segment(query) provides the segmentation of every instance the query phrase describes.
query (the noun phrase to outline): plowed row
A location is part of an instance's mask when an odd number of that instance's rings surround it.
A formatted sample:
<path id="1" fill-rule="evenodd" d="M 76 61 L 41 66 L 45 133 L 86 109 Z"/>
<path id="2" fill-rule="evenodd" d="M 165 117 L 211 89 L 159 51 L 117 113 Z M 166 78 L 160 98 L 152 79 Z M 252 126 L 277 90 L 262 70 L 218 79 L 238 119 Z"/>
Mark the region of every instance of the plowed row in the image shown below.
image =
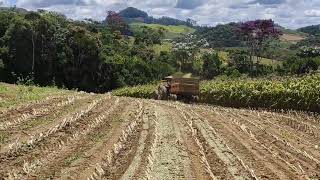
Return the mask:
<path id="1" fill-rule="evenodd" d="M 93 95 L 84 93 L 75 95 L 59 95 L 34 103 L 11 109 L 2 113 L 0 117 L 1 148 L 0 153 L 0 179 L 121 179 L 320 179 L 320 121 L 319 116 L 298 112 L 280 113 L 252 110 L 226 108 L 198 105 L 189 105 L 176 102 L 158 101 L 116 97 L 109 95 Z"/>

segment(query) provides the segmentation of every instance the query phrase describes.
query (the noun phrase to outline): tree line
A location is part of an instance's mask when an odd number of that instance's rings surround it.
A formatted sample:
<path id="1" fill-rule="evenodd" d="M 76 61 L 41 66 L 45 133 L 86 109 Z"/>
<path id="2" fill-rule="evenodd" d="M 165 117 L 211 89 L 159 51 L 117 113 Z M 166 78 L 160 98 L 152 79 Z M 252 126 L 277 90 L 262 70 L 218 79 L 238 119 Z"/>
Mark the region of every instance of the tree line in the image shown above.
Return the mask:
<path id="1" fill-rule="evenodd" d="M 272 20 L 259 20 L 221 26 L 213 34 L 218 36 L 223 37 L 223 32 L 227 31 L 231 41 L 241 42 L 242 48 L 225 50 L 228 54 L 227 59 L 223 59 L 216 53 L 202 52 L 209 51 L 213 41 L 217 44 L 221 42 L 205 38 L 212 34 L 205 27 L 203 33 L 189 34 L 171 42 L 173 46 L 173 51 L 156 53 L 153 45 L 161 44 L 165 33 L 163 29 L 154 29 L 144 26 L 133 34 L 121 14 L 111 11 L 106 14 L 106 19 L 103 23 L 88 19 L 81 21 L 73 21 L 58 13 L 41 10 L 37 12 L 24 12 L 13 10 L 0 11 L 0 80 L 9 83 L 16 83 L 35 84 L 43 86 L 53 85 L 70 89 L 76 89 L 93 92 L 105 92 L 119 87 L 150 83 L 158 80 L 177 71 L 190 72 L 205 79 L 211 79 L 219 75 L 224 75 L 235 77 L 245 74 L 252 76 L 261 76 L 273 73 L 282 74 L 297 74 L 306 73 L 317 70 L 320 64 L 320 52 L 318 47 L 301 46 L 308 45 L 312 41 L 315 46 L 318 41 L 310 38 L 297 44 L 296 51 L 292 56 L 286 57 L 282 66 L 275 67 L 260 63 L 261 57 L 272 44 L 281 34 Z"/>
<path id="2" fill-rule="evenodd" d="M 9 83 L 32 83 L 44 86 L 51 85 L 72 89 L 76 89 L 94 92 L 105 92 L 115 88 L 131 85 L 143 84 L 157 80 L 172 73 L 174 69 L 171 64 L 161 60 L 155 53 L 152 48 L 153 44 L 161 43 L 160 39 L 163 34 L 152 30 L 145 27 L 142 33 L 137 34 L 135 38 L 129 37 L 123 34 L 127 27 L 123 20 L 117 13 L 109 12 L 107 22 L 97 22 L 92 20 L 76 21 L 69 20 L 63 15 L 57 13 L 40 10 L 37 12 L 27 12 L 23 13 L 11 10 L 0 11 L 0 80 Z"/>

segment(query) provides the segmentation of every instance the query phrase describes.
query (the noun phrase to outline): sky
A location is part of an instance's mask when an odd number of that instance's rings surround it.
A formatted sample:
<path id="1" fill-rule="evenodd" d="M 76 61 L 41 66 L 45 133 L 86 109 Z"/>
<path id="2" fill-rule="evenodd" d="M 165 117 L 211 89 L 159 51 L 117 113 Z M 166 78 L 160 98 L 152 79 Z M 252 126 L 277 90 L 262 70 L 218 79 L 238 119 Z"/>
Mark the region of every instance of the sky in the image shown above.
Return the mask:
<path id="1" fill-rule="evenodd" d="M 214 26 L 218 24 L 224 24 L 230 22 L 244 21 L 258 19 L 272 19 L 277 23 L 285 27 L 293 29 L 309 25 L 320 24 L 320 0 L 0 0 L 0 6 L 13 6 L 13 5 L 30 10 L 43 9 L 60 12 L 70 18 L 80 20 L 80 19 L 89 18 L 100 20 L 104 19 L 108 10 L 118 11 L 127 7 L 135 7 L 145 11 L 150 15 L 156 17 L 167 16 L 184 20 L 187 18 L 191 18 L 197 21 L 199 25 L 205 25 Z"/>

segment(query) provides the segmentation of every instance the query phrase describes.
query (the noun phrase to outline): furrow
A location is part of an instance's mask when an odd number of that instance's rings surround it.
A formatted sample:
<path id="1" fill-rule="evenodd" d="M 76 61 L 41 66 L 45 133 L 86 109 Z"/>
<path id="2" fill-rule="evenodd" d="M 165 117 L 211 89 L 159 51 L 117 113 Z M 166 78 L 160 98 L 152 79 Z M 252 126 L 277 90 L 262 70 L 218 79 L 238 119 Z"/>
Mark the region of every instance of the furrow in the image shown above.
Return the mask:
<path id="1" fill-rule="evenodd" d="M 17 141 L 13 143 L 8 145 L 8 147 L 3 148 L 8 150 L 4 153 L 8 156 L 16 156 L 22 152 L 25 151 L 29 151 L 33 149 L 38 143 L 51 136 L 57 133 L 67 127 L 68 127 L 77 121 L 84 117 L 96 107 L 103 99 L 99 99 L 97 100 L 93 100 L 87 107 L 83 108 L 79 111 L 69 116 L 64 118 L 54 125 L 54 126 L 47 129 L 41 130 L 43 131 L 36 133 L 38 134 L 34 134 L 27 139 L 23 141 L 19 141 L 19 139 L 17 139 Z"/>
<path id="2" fill-rule="evenodd" d="M 281 163 L 279 164 L 276 159 L 269 155 L 268 151 L 262 147 L 257 145 L 257 142 L 253 141 L 240 129 L 236 126 L 228 119 L 224 116 L 220 114 L 220 109 L 218 108 L 213 112 L 206 108 L 200 109 L 196 108 L 194 111 L 198 112 L 201 117 L 206 117 L 208 120 L 208 127 L 215 127 L 215 129 L 221 136 L 226 143 L 228 148 L 232 151 L 238 160 L 242 165 L 250 174 L 254 171 L 255 176 L 259 179 L 265 179 L 263 178 L 272 179 L 288 179 L 288 177 L 295 177 L 289 169 L 284 168 L 285 166 Z"/>
<path id="3" fill-rule="evenodd" d="M 134 140 L 138 138 L 139 131 L 142 127 L 142 116 L 144 112 L 143 107 L 141 102 L 139 102 L 139 107 L 136 111 L 136 116 L 122 132 L 122 134 L 119 138 L 117 142 L 112 145 L 113 149 L 109 150 L 105 152 L 103 160 L 95 165 L 95 168 L 93 172 L 89 174 L 85 174 L 86 178 L 81 178 L 90 180 L 97 179 L 119 179 L 128 167 L 124 168 L 123 171 L 121 167 L 126 165 L 122 162 L 131 156 L 129 154 L 134 152 L 129 151 L 130 147 L 133 146 Z"/>
<path id="4" fill-rule="evenodd" d="M 24 161 L 22 169 L 14 168 L 8 172 L 9 177 L 14 177 L 14 179 L 18 179 L 26 177 L 33 174 L 41 175 L 45 174 L 47 168 L 51 166 L 55 162 L 63 157 L 63 153 L 70 150 L 78 144 L 83 142 L 82 140 L 91 132 L 98 128 L 103 124 L 107 123 L 106 119 L 110 113 L 112 113 L 117 107 L 119 103 L 119 99 L 117 99 L 113 105 L 101 113 L 97 113 L 93 115 L 87 117 L 88 121 L 86 123 L 84 128 L 79 129 L 80 127 L 75 130 L 70 134 L 69 133 L 64 137 L 60 135 L 57 139 L 52 139 L 54 140 L 49 142 L 50 144 L 45 143 L 41 148 L 39 153 L 37 153 L 39 157 L 34 159 L 30 161 L 30 158 L 27 158 L 27 161 Z M 101 111 L 105 109 L 101 108 Z"/>
<path id="5" fill-rule="evenodd" d="M 77 100 L 83 99 L 85 97 L 79 96 L 70 96 L 66 98 L 68 99 L 66 100 L 61 100 L 57 102 L 51 102 L 45 105 L 38 108 L 32 108 L 31 107 L 30 112 L 23 113 L 20 115 L 16 117 L 7 119 L 7 120 L 0 123 L 0 131 L 2 130 L 6 130 L 13 127 L 32 119 L 42 117 L 65 107 L 73 103 Z"/>

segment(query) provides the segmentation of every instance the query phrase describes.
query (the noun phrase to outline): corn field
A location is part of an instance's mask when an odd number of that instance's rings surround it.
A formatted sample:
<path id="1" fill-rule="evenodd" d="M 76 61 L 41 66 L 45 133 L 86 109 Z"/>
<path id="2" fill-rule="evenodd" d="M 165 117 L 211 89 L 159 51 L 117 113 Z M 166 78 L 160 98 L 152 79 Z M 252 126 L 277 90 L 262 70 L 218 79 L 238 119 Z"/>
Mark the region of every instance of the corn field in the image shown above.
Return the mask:
<path id="1" fill-rule="evenodd" d="M 299 78 L 291 78 L 279 80 L 237 80 L 213 81 L 203 82 L 201 86 L 201 102 L 226 106 L 237 107 L 244 107 L 282 109 L 289 109 L 313 111 L 320 111 L 320 75 L 312 75 Z"/>
<path id="2" fill-rule="evenodd" d="M 202 103 L 233 107 L 246 107 L 257 108 L 280 109 L 288 109 L 309 111 L 318 112 L 320 111 L 320 75 L 310 75 L 298 78 L 286 78 L 277 80 L 261 79 L 219 80 L 207 81 L 203 81 L 200 86 L 200 102 Z M 128 87 L 114 91 L 112 95 L 152 99 L 157 85 L 147 85 L 145 86 Z"/>

